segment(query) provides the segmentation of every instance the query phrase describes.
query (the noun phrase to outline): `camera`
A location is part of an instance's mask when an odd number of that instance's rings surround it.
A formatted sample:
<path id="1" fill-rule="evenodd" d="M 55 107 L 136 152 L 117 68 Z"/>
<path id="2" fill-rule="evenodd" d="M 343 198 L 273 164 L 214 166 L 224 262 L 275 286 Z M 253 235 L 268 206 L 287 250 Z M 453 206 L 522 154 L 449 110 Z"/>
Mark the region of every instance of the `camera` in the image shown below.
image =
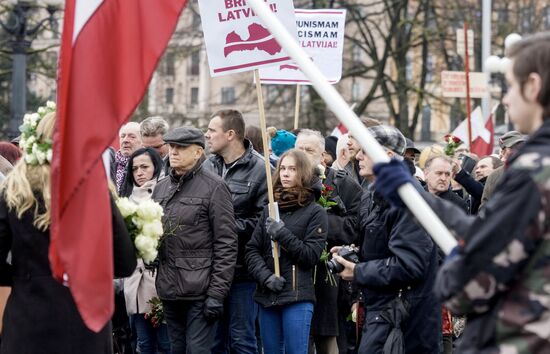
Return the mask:
<path id="1" fill-rule="evenodd" d="M 357 249 L 353 247 L 348 245 L 341 248 L 337 254 L 346 260 L 355 263 L 359 263 L 359 259 L 357 253 Z M 330 272 L 334 274 L 338 274 L 344 270 L 344 266 L 338 262 L 333 258 L 327 262 L 327 266 Z"/>

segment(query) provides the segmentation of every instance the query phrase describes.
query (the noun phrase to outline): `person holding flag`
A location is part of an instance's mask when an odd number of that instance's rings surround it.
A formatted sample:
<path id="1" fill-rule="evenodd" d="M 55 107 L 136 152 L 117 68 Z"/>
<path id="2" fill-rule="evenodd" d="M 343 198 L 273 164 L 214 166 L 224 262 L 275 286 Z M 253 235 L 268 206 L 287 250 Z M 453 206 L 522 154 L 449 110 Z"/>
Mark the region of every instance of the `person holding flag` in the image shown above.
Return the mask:
<path id="1" fill-rule="evenodd" d="M 507 166 L 501 181 L 482 211 L 476 216 L 468 216 L 457 207 L 443 200 L 424 195 L 428 203 L 459 240 L 459 244 L 450 254 L 439 272 L 435 287 L 436 294 L 454 314 L 467 316 L 466 326 L 456 350 L 463 353 L 514 353 L 521 354 L 546 352 L 550 346 L 548 331 L 548 319 L 550 315 L 550 291 L 547 285 L 550 279 L 550 223 L 550 131 L 550 31 L 526 37 L 507 49 L 507 55 L 511 60 L 506 75 L 509 88 L 503 102 L 507 108 L 510 118 L 520 133 L 531 135 L 524 145 L 507 160 Z M 375 166 L 377 188 L 393 205 L 402 205 L 396 189 L 412 180 L 403 165 L 394 160 Z"/>

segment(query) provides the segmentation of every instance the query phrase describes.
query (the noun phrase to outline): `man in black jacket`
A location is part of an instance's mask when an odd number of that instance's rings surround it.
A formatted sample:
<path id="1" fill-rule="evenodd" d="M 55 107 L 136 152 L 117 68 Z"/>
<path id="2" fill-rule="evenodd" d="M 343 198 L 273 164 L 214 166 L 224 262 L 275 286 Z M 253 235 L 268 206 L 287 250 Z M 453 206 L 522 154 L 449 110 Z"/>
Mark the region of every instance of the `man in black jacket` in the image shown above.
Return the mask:
<path id="1" fill-rule="evenodd" d="M 238 241 L 238 254 L 234 281 L 225 304 L 226 312 L 219 324 L 215 347 L 212 353 L 240 353 L 244 354 L 257 353 L 255 324 L 258 312 L 258 306 L 253 299 L 256 284 L 249 274 L 245 265 L 244 254 L 246 244 L 250 239 L 255 228 L 259 217 L 267 201 L 267 189 L 264 159 L 254 150 L 250 141 L 244 138 L 245 124 L 241 113 L 235 110 L 222 110 L 213 115 L 205 135 L 212 156 L 204 163 L 203 168 L 222 177 L 228 185 L 232 196 Z"/>
<path id="2" fill-rule="evenodd" d="M 321 163 L 322 157 L 325 150 L 325 140 L 320 132 L 307 129 L 302 129 L 297 137 L 295 147 L 305 153 L 314 168 L 322 169 L 324 173 L 320 176 L 322 180 L 326 199 L 337 204 L 327 209 L 329 224 L 327 232 L 327 248 L 354 243 L 357 235 L 356 231 L 357 217 L 362 189 L 360 185 L 344 171 L 336 171 L 329 167 L 324 167 Z M 318 263 L 316 272 L 315 287 L 316 302 L 311 327 L 311 332 L 315 346 L 316 354 L 330 354 L 338 351 L 336 338 L 339 334 L 339 317 L 347 317 L 348 311 L 339 315 L 338 306 L 339 281 L 331 274 L 327 274 L 327 268 L 323 260 Z M 310 343 L 310 353 L 313 353 L 313 343 Z"/>
<path id="3" fill-rule="evenodd" d="M 169 176 L 158 182 L 151 197 L 161 204 L 164 210 L 163 223 L 164 232 L 159 251 L 159 266 L 156 284 L 158 294 L 163 303 L 173 354 L 210 353 L 215 338 L 216 322 L 223 312 L 223 303 L 228 294 L 233 276 L 237 254 L 237 236 L 235 232 L 235 222 L 229 189 L 220 177 L 205 170 L 202 166 L 204 159 L 204 134 L 196 128 L 181 127 L 173 130 L 164 135 L 164 140 L 169 146 L 169 158 L 172 169 Z"/>
<path id="4" fill-rule="evenodd" d="M 362 150 L 357 155 L 361 175 L 370 181 L 369 188 L 363 194 L 359 215 L 360 245 L 359 255 L 360 263 L 355 264 L 335 254 L 334 258 L 346 268 L 340 273 L 343 279 L 352 280 L 362 290 L 366 313 L 365 323 L 359 353 L 379 353 L 396 338 L 389 335 L 393 328 L 401 328 L 405 353 L 439 353 L 441 338 L 441 308 L 432 291 L 438 266 L 437 257 L 437 248 L 431 239 L 406 210 L 391 208 L 389 204 L 377 193 L 372 162 Z M 402 158 L 406 144 L 405 139 L 399 130 L 390 126 L 381 125 L 368 128 L 390 157 Z M 330 251 L 336 253 L 341 248 L 335 247 Z"/>

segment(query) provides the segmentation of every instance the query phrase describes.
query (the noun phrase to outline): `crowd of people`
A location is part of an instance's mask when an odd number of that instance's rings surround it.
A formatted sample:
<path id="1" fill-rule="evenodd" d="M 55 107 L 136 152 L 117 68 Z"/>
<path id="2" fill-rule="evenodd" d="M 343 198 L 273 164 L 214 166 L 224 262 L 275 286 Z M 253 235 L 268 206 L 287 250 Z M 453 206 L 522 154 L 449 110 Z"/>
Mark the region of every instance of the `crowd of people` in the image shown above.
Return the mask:
<path id="1" fill-rule="evenodd" d="M 106 173 L 112 182 L 116 310 L 112 322 L 97 334 L 86 328 L 66 287 L 52 278 L 48 258 L 51 192 L 49 163 L 30 163 L 16 143 L 0 143 L 0 284 L 13 288 L 3 317 L 0 353 L 244 353 L 348 354 L 353 353 L 544 353 L 550 350 L 548 319 L 550 315 L 548 275 L 550 268 L 549 226 L 550 134 L 550 33 L 527 37 L 513 46 L 508 54 L 512 61 L 507 76 L 509 91 L 503 100 L 517 129 L 499 138 L 497 155 L 477 156 L 463 147 L 450 152 L 438 144 L 420 150 L 396 128 L 367 117 L 361 120 L 392 161 L 376 165 L 361 147 L 353 132 L 336 138 L 311 129 L 281 130 L 270 127 L 270 146 L 263 146 L 259 128 L 246 125 L 238 110 L 222 110 L 213 114 L 205 132 L 193 127 L 171 127 L 161 116 L 124 124 L 119 131 L 119 148 L 105 151 Z M 132 241 L 114 200 L 124 196 L 134 203 L 155 200 L 163 209 L 163 233 L 155 261 L 147 263 L 136 255 Z M 459 245 L 446 256 L 401 201 L 396 189 L 411 182 L 455 236 Z M 56 112 L 50 112 L 39 120 L 34 139 L 45 144 L 52 139 Z M 266 151 L 270 155 L 268 167 L 262 154 Z M 276 205 L 269 204 L 270 192 Z"/>

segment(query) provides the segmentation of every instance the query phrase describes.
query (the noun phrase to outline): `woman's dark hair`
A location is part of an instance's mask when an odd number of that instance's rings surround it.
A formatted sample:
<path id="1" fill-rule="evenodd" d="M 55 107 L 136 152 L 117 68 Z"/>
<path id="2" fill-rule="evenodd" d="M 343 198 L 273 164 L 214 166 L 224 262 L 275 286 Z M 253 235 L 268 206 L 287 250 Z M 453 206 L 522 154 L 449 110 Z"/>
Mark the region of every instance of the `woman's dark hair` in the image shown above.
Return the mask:
<path id="1" fill-rule="evenodd" d="M 120 197 L 129 197 L 132 193 L 135 182 L 133 175 L 133 162 L 134 158 L 144 154 L 146 154 L 150 157 L 154 167 L 153 179 L 158 179 L 159 176 L 163 167 L 163 162 L 160 156 L 156 150 L 150 147 L 142 148 L 135 151 L 129 158 L 126 170 L 125 180 L 121 189 Z"/>
<path id="2" fill-rule="evenodd" d="M 296 187 L 310 188 L 312 184 L 313 176 L 313 170 L 311 166 L 311 163 L 305 154 L 305 153 L 300 150 L 294 148 L 289 150 L 282 154 L 277 163 L 277 167 L 273 179 L 273 185 L 276 187 L 281 185 L 280 178 L 280 166 L 285 157 L 290 156 L 294 158 L 296 163 L 297 176 L 297 180 Z"/>
<path id="3" fill-rule="evenodd" d="M 252 144 L 253 147 L 258 153 L 263 154 L 264 151 L 263 146 L 261 131 L 258 127 L 254 126 L 247 126 L 245 130 L 245 138 L 249 140 Z"/>

